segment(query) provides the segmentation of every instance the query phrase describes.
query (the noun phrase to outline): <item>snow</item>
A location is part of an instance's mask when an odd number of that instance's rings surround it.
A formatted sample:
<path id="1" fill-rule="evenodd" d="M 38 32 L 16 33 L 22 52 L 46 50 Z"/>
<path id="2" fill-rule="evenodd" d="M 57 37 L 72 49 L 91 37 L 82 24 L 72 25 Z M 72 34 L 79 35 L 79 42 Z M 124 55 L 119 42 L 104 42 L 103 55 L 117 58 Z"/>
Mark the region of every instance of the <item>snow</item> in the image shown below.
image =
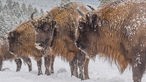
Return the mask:
<path id="1" fill-rule="evenodd" d="M 68 63 L 62 60 L 59 57 L 55 59 L 54 70 L 55 68 L 55 73 L 49 76 L 45 75 L 37 76 L 37 68 L 36 63 L 32 58 L 33 68 L 32 72 L 28 72 L 28 70 L 27 66 L 23 64 L 22 68 L 20 72 L 15 72 L 16 66 L 14 62 L 6 61 L 4 63 L 3 69 L 5 69 L 5 70 L 0 72 L 0 82 L 132 82 L 132 75 L 131 68 L 127 68 L 123 74 L 120 74 L 120 73 L 115 65 L 116 64 L 110 64 L 105 60 L 104 60 L 101 58 L 97 57 L 94 62 L 92 59 L 89 64 L 89 73 L 90 79 L 88 80 L 83 81 L 75 77 L 71 77 L 70 73 L 70 69 Z M 146 82 L 146 76 L 144 76 L 142 82 Z M 43 65 L 43 73 L 45 69 Z"/>
<path id="2" fill-rule="evenodd" d="M 39 8 L 44 10 L 47 11 L 51 9 L 52 7 L 59 6 L 61 2 L 61 0 L 40 0 L 42 1 L 38 0 L 12 0 L 14 1 L 22 3 L 24 2 L 24 3 L 33 5 L 33 7 Z M 95 7 L 99 6 L 99 1 L 97 0 L 90 0 L 92 1 L 86 0 L 70 0 L 73 2 L 82 2 L 83 3 L 93 5 L 91 6 Z"/>
<path id="3" fill-rule="evenodd" d="M 54 70 L 55 68 L 55 73 L 49 76 L 45 75 L 38 76 L 37 73 L 37 65 L 35 61 L 31 58 L 32 60 L 33 65 L 32 69 L 33 68 L 32 72 L 28 72 L 28 70 L 27 65 L 24 65 L 24 63 L 20 72 L 15 72 L 16 68 L 15 62 L 13 61 L 5 61 L 3 64 L 3 71 L 0 71 L 0 82 L 132 82 L 132 72 L 130 67 L 127 68 L 123 74 L 120 74 L 117 67 L 116 68 L 115 64 L 111 64 L 107 61 L 101 58 L 97 57 L 94 62 L 92 59 L 89 64 L 89 73 L 90 79 L 88 80 L 83 81 L 75 77 L 71 76 L 70 71 L 70 70 L 69 66 L 67 62 L 65 62 L 58 57 L 58 58 L 55 59 Z M 12 0 L 20 3 L 24 3 L 28 5 L 30 4 L 34 7 L 39 8 L 37 9 L 42 9 L 45 11 L 47 11 L 53 7 L 60 4 L 60 0 Z M 98 0 L 73 0 L 71 1 L 82 2 L 86 4 L 90 4 L 94 7 L 96 8 L 99 4 Z M 144 74 L 142 81 L 142 82 L 146 82 L 146 77 Z M 144 16 L 143 18 L 144 22 L 146 22 L 146 18 Z M 45 70 L 44 65 L 43 64 L 43 74 Z M 131 31 L 128 26 L 127 26 L 128 31 Z M 8 20 L 7 23 L 9 24 L 11 21 Z M 7 14 L 2 15 L 5 17 L 6 17 Z M 4 2 L 7 0 L 3 0 Z M 9 17 L 8 15 L 7 19 Z M 136 21 L 136 20 L 137 19 L 133 20 Z M 139 0 L 135 0 L 137 1 Z M 139 60 L 138 58 L 137 60 Z"/>

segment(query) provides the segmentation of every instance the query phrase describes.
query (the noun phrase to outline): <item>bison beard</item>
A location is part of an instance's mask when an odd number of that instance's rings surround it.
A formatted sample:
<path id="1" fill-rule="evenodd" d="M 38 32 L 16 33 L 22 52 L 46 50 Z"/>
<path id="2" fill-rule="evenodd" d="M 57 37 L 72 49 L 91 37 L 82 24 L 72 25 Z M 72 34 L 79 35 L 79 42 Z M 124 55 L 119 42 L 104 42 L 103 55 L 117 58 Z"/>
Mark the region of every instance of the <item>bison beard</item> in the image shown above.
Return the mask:
<path id="1" fill-rule="evenodd" d="M 98 10 L 90 14 L 88 14 L 80 20 L 76 38 L 78 38 L 77 39 L 76 43 L 79 48 L 80 49 L 87 53 L 87 55 L 91 56 L 95 56 L 98 52 L 101 57 L 105 57 L 110 60 L 115 62 L 119 68 L 119 69 L 122 73 L 126 68 L 128 65 L 132 66 L 133 77 L 133 81 L 136 82 L 141 82 L 142 77 L 144 73 L 146 64 L 146 20 L 145 22 L 146 16 L 146 3 L 143 1 L 136 3 L 138 2 L 128 1 L 120 1 L 122 2 L 117 1 L 119 2 L 114 2 L 103 6 Z"/>

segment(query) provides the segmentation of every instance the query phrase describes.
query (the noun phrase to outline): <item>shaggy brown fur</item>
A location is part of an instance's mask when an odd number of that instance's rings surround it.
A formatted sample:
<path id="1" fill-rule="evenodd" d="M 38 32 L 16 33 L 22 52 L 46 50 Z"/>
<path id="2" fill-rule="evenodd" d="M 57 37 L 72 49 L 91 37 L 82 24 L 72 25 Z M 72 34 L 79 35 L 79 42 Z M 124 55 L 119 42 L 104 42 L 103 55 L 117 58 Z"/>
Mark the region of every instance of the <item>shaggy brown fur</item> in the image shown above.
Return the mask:
<path id="1" fill-rule="evenodd" d="M 134 82 L 141 82 L 141 79 L 143 74 L 145 70 L 146 60 L 146 33 L 146 2 L 145 2 L 141 0 L 141 2 L 124 1 L 117 1 L 104 6 L 99 9 L 91 14 L 88 14 L 80 20 L 79 25 L 78 32 L 76 37 L 78 38 L 76 42 L 77 46 L 87 54 L 91 56 L 95 56 L 97 53 L 101 53 L 100 56 L 105 57 L 110 60 L 115 62 L 119 68 L 122 73 L 128 65 L 129 63 L 132 67 L 133 74 L 133 78 Z"/>
<path id="2" fill-rule="evenodd" d="M 36 23 L 36 24 L 34 23 L 35 28 L 40 29 L 38 33 L 36 34 L 40 35 L 44 35 L 37 40 L 41 40 L 40 43 L 42 42 L 43 44 L 46 40 L 46 38 L 45 39 L 43 38 L 42 37 L 47 37 L 49 42 L 53 42 L 51 43 L 47 43 L 51 45 L 51 50 L 52 48 L 51 54 L 57 56 L 55 55 L 60 56 L 65 60 L 70 62 L 71 70 L 72 71 L 71 74 L 77 76 L 77 62 L 80 60 L 85 60 L 85 57 L 80 57 L 78 61 L 77 61 L 77 55 L 80 55 L 85 56 L 75 45 L 74 43 L 75 37 L 76 26 L 78 22 L 79 21 L 77 21 L 80 16 L 77 11 L 78 7 L 81 11 L 82 9 L 82 12 L 87 13 L 88 11 L 84 5 L 75 3 L 70 3 L 66 5 L 65 4 L 65 8 L 57 7 L 54 8 L 50 11 L 48 13 L 49 16 L 43 17 L 41 17 L 45 19 L 38 19 L 38 21 L 36 22 L 41 21 L 41 22 L 41 23 Z M 51 38 L 49 38 L 50 36 L 50 34 L 53 31 L 48 30 L 48 29 L 53 28 L 53 27 L 54 26 L 50 27 L 52 23 L 52 20 L 55 20 L 57 24 L 57 27 L 54 32 L 53 41 L 50 41 Z M 82 79 L 87 79 L 89 78 L 88 75 L 84 77 L 82 74 L 80 77 Z M 40 20 L 44 20 L 48 22 L 48 28 L 46 24 L 42 23 L 44 21 L 42 21 Z M 45 33 L 47 34 L 45 35 L 41 33 Z M 43 25 L 38 25 L 38 24 L 42 24 Z M 49 31 L 46 31 L 46 27 L 47 28 L 47 30 Z M 83 71 L 82 69 L 81 71 Z M 88 65 L 88 62 L 87 63 Z"/>
<path id="3" fill-rule="evenodd" d="M 34 44 L 35 44 L 35 30 L 33 28 L 33 24 L 32 26 L 31 22 L 27 21 L 29 22 L 26 22 L 17 27 L 17 28 L 9 33 L 9 37 L 7 38 L 9 38 L 10 46 L 10 51 L 13 53 L 17 54 L 18 57 L 28 57 L 28 55 L 32 56 L 33 57 L 37 60 L 39 60 L 42 56 L 41 50 L 38 50 Z M 11 43 L 12 40 L 14 43 Z"/>
<path id="4" fill-rule="evenodd" d="M 43 54 L 42 54 L 41 50 L 37 49 L 35 45 L 35 29 L 34 31 L 33 26 L 30 21 L 26 22 L 25 22 L 21 24 L 14 30 L 10 32 L 8 36 L 9 42 L 9 46 L 10 46 L 9 50 L 12 54 L 13 52 L 17 58 L 24 58 L 22 57 L 28 58 L 29 56 L 34 57 L 37 62 L 38 66 L 38 75 L 42 74 L 41 67 L 41 58 Z"/>
<path id="5" fill-rule="evenodd" d="M 55 8 L 50 11 L 50 12 L 57 23 L 58 27 L 55 33 L 56 33 L 56 36 L 55 36 L 53 44 L 52 49 L 53 54 L 57 54 L 63 58 L 64 59 L 70 62 L 71 65 L 78 64 L 74 62 L 72 64 L 72 61 L 77 61 L 76 60 L 78 58 L 79 60 L 78 62 L 82 61 L 80 60 L 85 61 L 81 59 L 84 57 L 80 56 L 79 59 L 77 56 L 76 58 L 77 54 L 80 55 L 81 55 L 81 51 L 77 49 L 74 43 L 75 37 L 75 32 L 76 28 L 75 28 L 77 24 L 77 21 L 80 15 L 79 15 L 76 10 L 79 6 L 80 10 L 84 10 L 82 12 L 86 13 L 87 12 L 88 12 L 84 5 L 74 3 L 70 3 L 68 7 L 60 9 L 61 8 Z M 90 78 L 88 76 L 88 72 L 87 75 L 79 75 L 80 78 L 82 79 L 86 79 Z M 82 72 L 81 74 L 84 73 L 81 71 L 83 71 L 82 65 L 78 63 L 79 65 L 80 72 Z M 85 66 L 89 64 L 87 62 L 87 64 Z M 76 74 L 72 74 L 75 75 L 76 77 Z M 87 72 L 89 71 L 84 71 Z M 73 59 L 75 58 L 75 60 Z M 87 69 L 86 67 L 85 69 Z M 83 65 L 83 62 L 82 63 Z"/>
<path id="6" fill-rule="evenodd" d="M 57 24 L 57 29 L 55 33 L 57 35 L 54 37 L 52 49 L 53 50 L 52 52 L 55 56 L 55 54 L 59 54 L 57 55 L 60 56 L 64 59 L 70 62 L 71 66 L 76 64 L 78 63 L 73 61 L 76 61 L 77 57 L 77 55 L 81 55 L 81 51 L 78 49 L 76 47 L 74 43 L 75 37 L 75 30 L 76 30 L 75 28 L 77 24 L 77 21 L 80 16 L 77 12 L 76 9 L 78 8 L 83 11 L 81 12 L 87 13 L 88 11 L 85 7 L 84 5 L 75 3 L 71 3 L 66 6 L 68 7 L 62 8 L 57 7 L 53 9 L 49 12 L 55 20 Z M 88 79 L 88 73 L 87 75 L 84 75 L 78 76 L 82 79 Z M 79 60 L 82 60 L 83 57 L 80 57 Z M 80 72 L 84 70 L 82 69 L 80 69 Z M 76 74 L 73 74 L 72 72 L 72 74 L 76 76 Z M 79 68 L 81 66 L 80 64 Z M 77 69 L 75 68 L 74 68 L 75 70 Z M 86 67 L 85 69 L 87 69 Z"/>
<path id="7" fill-rule="evenodd" d="M 22 64 L 22 63 L 21 59 L 16 59 L 15 55 L 9 52 L 8 44 L 7 40 L 3 39 L 1 39 L 0 42 L 0 70 L 2 70 L 3 61 L 10 60 L 15 60 L 17 67 L 16 71 L 20 71 Z M 32 67 L 31 69 L 32 65 L 31 67 L 31 61 L 25 61 L 26 59 L 29 60 L 31 59 L 28 58 L 23 58 L 24 62 L 28 65 L 29 71 L 31 71 Z"/>

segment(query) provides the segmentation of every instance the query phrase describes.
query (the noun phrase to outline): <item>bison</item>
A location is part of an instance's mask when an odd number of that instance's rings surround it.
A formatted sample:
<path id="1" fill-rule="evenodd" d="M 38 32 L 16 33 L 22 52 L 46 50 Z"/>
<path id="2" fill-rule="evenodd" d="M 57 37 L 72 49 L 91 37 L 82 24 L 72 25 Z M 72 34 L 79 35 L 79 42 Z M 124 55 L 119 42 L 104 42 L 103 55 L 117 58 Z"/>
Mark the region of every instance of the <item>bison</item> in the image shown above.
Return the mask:
<path id="1" fill-rule="evenodd" d="M 15 55 L 9 52 L 9 48 L 8 43 L 6 38 L 1 38 L 0 43 L 0 72 L 2 69 L 3 61 L 10 60 L 15 60 L 17 67 L 16 71 L 20 71 L 22 64 L 22 63 L 21 59 L 18 58 L 16 59 Z M 24 62 L 28 65 L 29 71 L 33 70 L 32 69 L 31 60 L 28 58 L 22 57 L 24 58 L 22 58 Z"/>
<path id="2" fill-rule="evenodd" d="M 41 58 L 43 55 L 43 53 L 41 49 L 36 48 L 35 43 L 35 31 L 31 22 L 30 21 L 26 21 L 28 22 L 25 22 L 21 24 L 15 29 L 9 32 L 8 37 L 9 47 L 9 51 L 14 54 L 16 54 L 14 55 L 18 58 L 28 58 L 29 56 L 34 57 L 37 62 L 38 68 L 38 75 L 42 74 L 41 66 L 42 64 Z"/>
<path id="3" fill-rule="evenodd" d="M 128 0 L 126 1 L 116 1 L 106 5 L 102 6 L 98 9 L 83 16 L 79 21 L 79 25 L 76 32 L 76 42 L 75 42 L 78 48 L 91 57 L 97 55 L 97 54 L 103 57 L 105 57 L 115 62 L 121 72 L 125 72 L 124 71 L 127 67 L 129 64 L 132 68 L 133 76 L 133 82 L 141 82 L 142 77 L 144 73 L 146 64 L 146 2 L 141 0 L 137 2 L 136 2 Z"/>
<path id="4" fill-rule="evenodd" d="M 76 27 L 78 22 L 78 18 L 80 17 L 80 14 L 78 14 L 77 10 L 82 10 L 82 12 L 86 13 L 89 11 L 85 5 L 72 2 L 70 3 L 63 6 L 65 7 L 56 7 L 52 9 L 52 10 L 48 12 L 48 14 L 40 19 L 35 19 L 37 20 L 32 21 L 32 25 L 33 24 L 35 28 L 37 33 L 36 36 L 36 42 L 40 44 L 43 48 L 49 49 L 50 54 L 57 56 L 61 56 L 64 59 L 69 62 L 71 69 L 71 75 L 73 75 L 82 79 L 87 79 L 89 78 L 88 73 L 88 67 L 89 59 L 85 57 L 85 54 L 80 51 L 76 46 L 75 44 L 74 44 Z M 78 76 L 77 64 L 79 67 L 80 74 Z M 83 74 L 84 73 L 86 74 Z"/>

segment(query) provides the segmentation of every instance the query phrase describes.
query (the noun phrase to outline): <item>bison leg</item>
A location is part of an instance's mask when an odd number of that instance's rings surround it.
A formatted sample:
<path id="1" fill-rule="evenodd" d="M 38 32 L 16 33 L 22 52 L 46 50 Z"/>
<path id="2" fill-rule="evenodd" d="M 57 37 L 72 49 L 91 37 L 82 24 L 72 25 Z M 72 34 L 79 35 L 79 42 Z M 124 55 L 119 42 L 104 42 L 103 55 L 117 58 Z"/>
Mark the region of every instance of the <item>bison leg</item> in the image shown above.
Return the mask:
<path id="1" fill-rule="evenodd" d="M 38 75 L 42 75 L 42 59 L 41 59 L 37 61 L 38 71 Z"/>
<path id="2" fill-rule="evenodd" d="M 1 58 L 0 61 L 0 71 L 2 71 L 3 60 Z"/>
<path id="3" fill-rule="evenodd" d="M 88 71 L 89 59 L 87 58 L 85 59 L 84 70 L 84 77 L 85 75 L 84 80 L 89 79 Z"/>
<path id="4" fill-rule="evenodd" d="M 51 59 L 51 73 L 54 73 L 54 64 L 55 56 L 52 56 Z"/>
<path id="5" fill-rule="evenodd" d="M 89 79 L 88 70 L 89 59 L 85 59 L 85 60 L 78 62 L 79 71 L 80 73 L 79 72 L 79 77 L 82 81 L 83 80 Z"/>
<path id="6" fill-rule="evenodd" d="M 84 74 L 83 76 L 84 70 L 83 72 L 84 68 L 83 70 L 83 64 L 79 63 L 78 66 L 79 64 L 78 68 L 79 66 L 79 78 L 82 80 L 84 80 Z"/>
<path id="7" fill-rule="evenodd" d="M 20 71 L 22 64 L 22 63 L 21 59 L 15 59 L 15 60 L 17 67 L 16 72 Z"/>
<path id="8" fill-rule="evenodd" d="M 73 66 L 72 62 L 69 62 L 71 73 L 71 77 L 73 74 Z"/>
<path id="9" fill-rule="evenodd" d="M 133 78 L 134 82 L 141 82 L 141 80 L 145 70 L 146 60 L 146 56 L 142 50 L 141 49 L 138 53 L 138 50 L 134 50 L 137 51 L 135 55 L 134 54 L 133 58 L 132 62 L 133 60 L 132 65 Z"/>
<path id="10" fill-rule="evenodd" d="M 45 73 L 46 75 L 50 75 L 51 74 L 50 69 L 50 64 L 51 56 L 47 56 L 43 58 L 45 59 L 44 60 L 45 68 L 46 68 Z"/>
<path id="11" fill-rule="evenodd" d="M 79 71 L 79 78 L 82 80 L 86 79 L 85 78 L 84 70 L 85 60 L 86 62 L 85 58 L 85 54 L 80 51 L 78 55 L 77 56 L 78 63 Z"/>
<path id="12" fill-rule="evenodd" d="M 27 57 L 24 57 L 22 58 L 24 62 L 28 65 L 29 71 L 29 72 L 32 71 L 32 66 L 31 59 Z"/>
<path id="13" fill-rule="evenodd" d="M 82 60 L 78 60 L 79 73 L 79 78 L 82 80 L 84 80 L 84 70 L 83 72 L 84 68 L 83 70 L 84 61 Z"/>
<path id="14" fill-rule="evenodd" d="M 56 57 L 52 56 L 47 56 L 43 59 L 45 60 L 45 65 L 46 69 L 45 74 L 47 75 L 51 75 L 49 74 L 54 73 L 54 67 L 53 69 L 54 62 L 54 58 Z"/>
<path id="15" fill-rule="evenodd" d="M 78 77 L 77 66 L 77 59 L 75 58 L 70 62 L 69 63 L 71 71 L 71 76 L 73 76 Z"/>

